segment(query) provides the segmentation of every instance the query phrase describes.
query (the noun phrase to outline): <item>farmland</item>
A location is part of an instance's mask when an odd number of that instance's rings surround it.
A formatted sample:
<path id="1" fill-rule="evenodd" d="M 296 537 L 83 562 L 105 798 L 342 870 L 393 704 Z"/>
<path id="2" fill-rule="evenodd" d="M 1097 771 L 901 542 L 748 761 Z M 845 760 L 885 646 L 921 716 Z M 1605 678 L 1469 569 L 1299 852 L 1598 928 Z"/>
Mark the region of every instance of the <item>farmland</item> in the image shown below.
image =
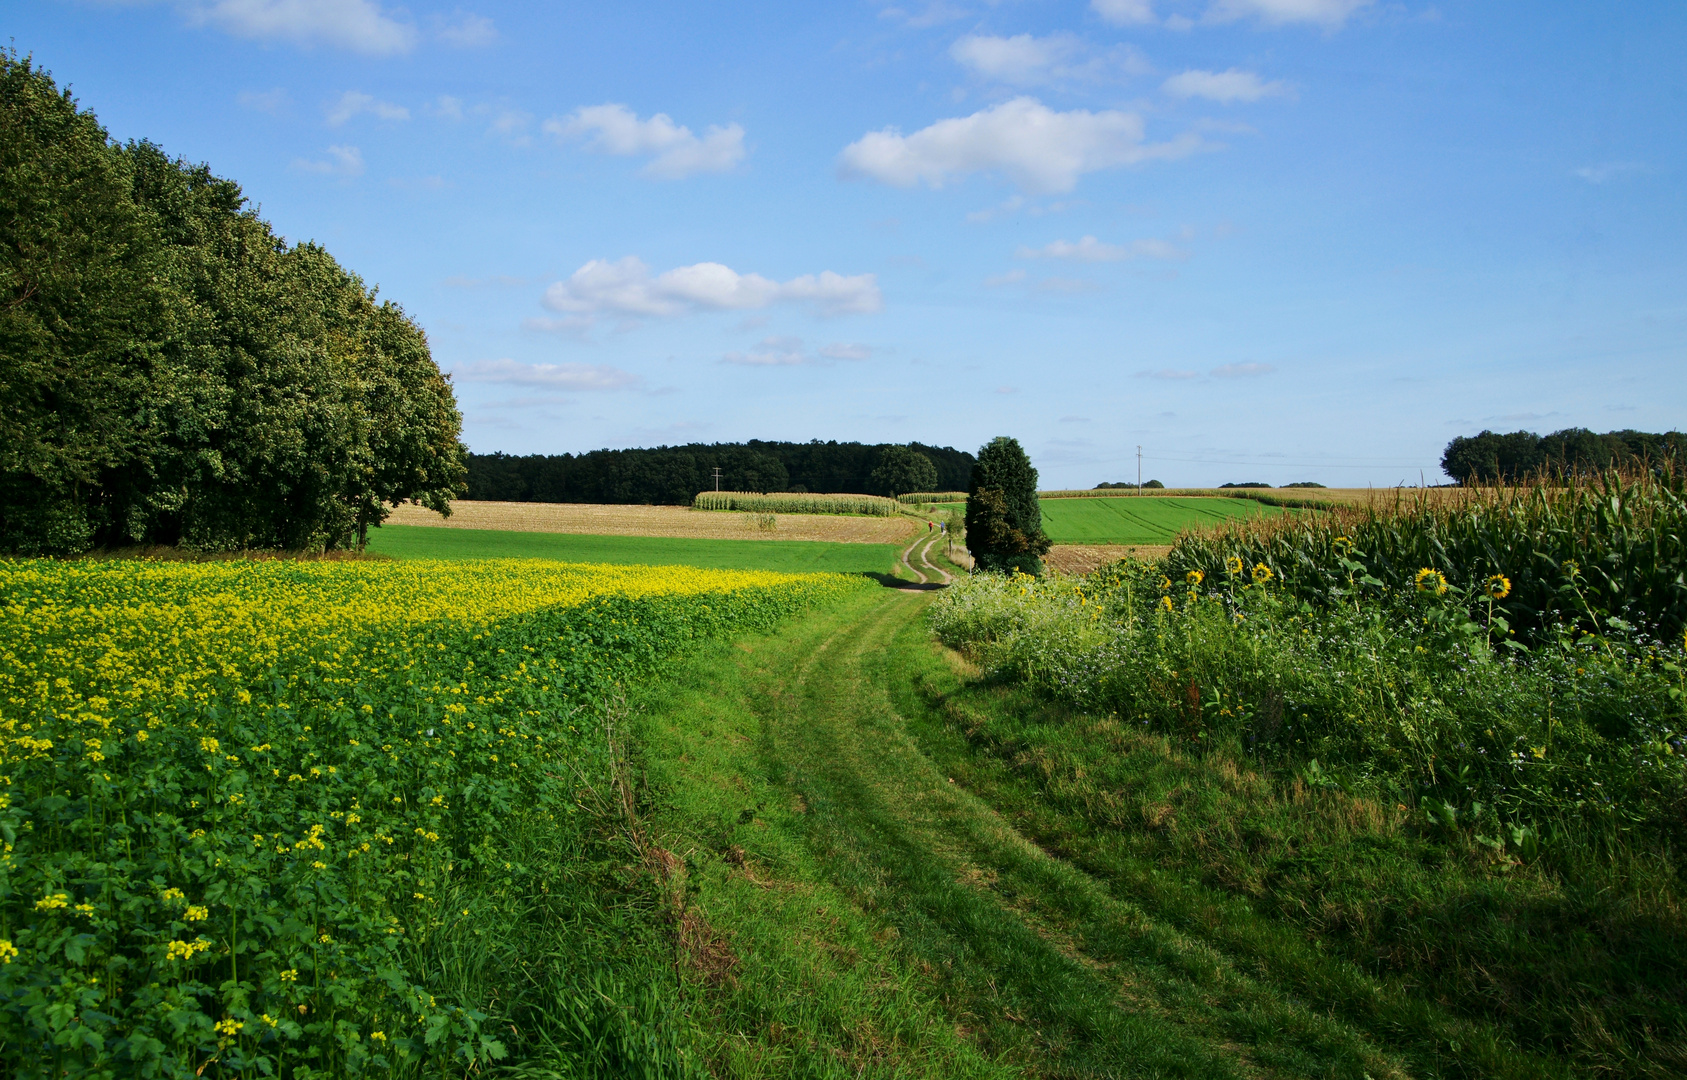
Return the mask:
<path id="1" fill-rule="evenodd" d="M 718 569 L 765 570 L 792 572 L 890 573 L 903 544 L 851 543 L 788 540 L 712 539 L 688 537 L 528 532 L 501 529 L 439 528 L 419 526 L 389 525 L 372 532 L 368 551 L 401 559 L 465 559 L 532 558 L 585 563 L 635 564 L 656 566 L 681 565 Z"/>
<path id="2" fill-rule="evenodd" d="M 391 525 L 584 534 L 603 536 L 631 536 L 723 540 L 744 539 L 886 544 L 905 543 L 920 526 L 909 517 L 873 517 L 775 512 L 770 523 L 765 512 L 709 512 L 674 506 L 609 505 L 520 502 L 457 501 L 449 518 L 415 504 L 398 505 L 387 522 Z"/>
<path id="3" fill-rule="evenodd" d="M 1208 527 L 1246 518 L 1278 516 L 1288 511 L 1252 499 L 1213 497 L 1153 496 L 1144 498 L 1107 496 L 1090 498 L 1040 498 L 1044 529 L 1050 540 L 1057 545 L 1170 545 L 1185 528 Z M 964 508 L 964 503 L 935 504 L 947 508 Z"/>
<path id="4" fill-rule="evenodd" d="M 791 614 L 869 586 L 846 577 L 540 563 L 115 562 L 0 562 L 0 742 L 6 792 L 0 796 L 0 1057 L 10 1075 L 189 1075 L 271 1074 L 280 1066 L 297 1076 L 416 1071 L 533 1052 L 520 1033 L 567 1035 L 561 970 L 529 949 L 573 951 L 592 904 L 555 907 L 579 873 L 592 790 L 610 792 L 615 772 L 602 721 L 619 685 L 651 676 L 665 660 L 707 638 L 770 627 Z M 537 936 L 519 940 L 524 912 L 554 911 Z"/>

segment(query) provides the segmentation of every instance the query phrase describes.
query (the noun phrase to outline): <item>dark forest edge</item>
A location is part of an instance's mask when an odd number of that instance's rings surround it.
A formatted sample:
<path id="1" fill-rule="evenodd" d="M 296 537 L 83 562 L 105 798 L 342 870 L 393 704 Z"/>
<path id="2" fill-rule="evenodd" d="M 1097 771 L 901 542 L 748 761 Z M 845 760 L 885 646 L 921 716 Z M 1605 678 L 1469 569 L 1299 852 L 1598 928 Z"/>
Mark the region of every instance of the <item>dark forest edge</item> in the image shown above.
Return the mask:
<path id="1" fill-rule="evenodd" d="M 1485 429 L 1475 436 L 1453 438 L 1444 452 L 1441 463 L 1444 473 L 1460 484 L 1521 481 L 1536 476 L 1593 476 L 1612 469 L 1630 471 L 1670 467 L 1678 471 L 1687 463 L 1687 434 L 1675 431 L 1658 434 L 1624 429 L 1600 434 L 1585 428 L 1568 428 L 1542 436 L 1524 430 L 1501 435 Z"/>
<path id="2" fill-rule="evenodd" d="M 643 449 L 598 450 L 580 454 L 543 455 L 467 454 L 467 498 L 475 500 L 566 503 L 690 505 L 699 492 L 716 490 L 715 468 L 720 469 L 719 490 L 737 492 L 893 495 L 911 488 L 898 486 L 893 467 L 910 451 L 928 461 L 937 474 L 933 483 L 928 474 L 913 489 L 965 489 L 970 479 L 975 456 L 947 447 L 812 440 L 805 443 L 752 440 L 742 443 L 699 443 Z"/>
<path id="3" fill-rule="evenodd" d="M 399 501 L 412 500 L 445 512 L 465 477 L 457 402 L 418 325 L 312 242 L 289 244 L 251 209 L 238 184 L 142 141 L 120 145 L 31 59 L 0 50 L 0 401 L 0 551 L 24 555 L 73 554 L 92 548 L 163 544 L 210 552 L 265 548 L 317 551 L 357 546 Z"/>

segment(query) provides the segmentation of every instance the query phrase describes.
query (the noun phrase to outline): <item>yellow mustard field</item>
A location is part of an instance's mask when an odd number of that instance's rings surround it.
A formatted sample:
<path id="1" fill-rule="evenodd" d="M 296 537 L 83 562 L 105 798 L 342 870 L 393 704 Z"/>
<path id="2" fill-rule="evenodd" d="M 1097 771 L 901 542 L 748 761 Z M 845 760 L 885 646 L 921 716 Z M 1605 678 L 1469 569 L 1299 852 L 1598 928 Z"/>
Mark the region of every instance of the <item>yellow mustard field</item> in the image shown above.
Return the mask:
<path id="1" fill-rule="evenodd" d="M 430 957 L 487 916 L 497 897 L 529 887 L 506 842 L 514 821 L 555 823 L 579 812 L 581 782 L 602 765 L 601 707 L 620 683 L 657 675 L 664 660 L 697 639 L 769 627 L 793 613 L 865 586 L 859 578 L 665 567 L 590 566 L 509 560 L 476 563 L 238 562 L 201 563 L 0 561 L 0 1048 L 0 1065 L 24 1075 L 245 1075 L 259 1072 L 305 1076 L 472 1065 L 501 1053 L 482 1013 L 443 994 Z"/>

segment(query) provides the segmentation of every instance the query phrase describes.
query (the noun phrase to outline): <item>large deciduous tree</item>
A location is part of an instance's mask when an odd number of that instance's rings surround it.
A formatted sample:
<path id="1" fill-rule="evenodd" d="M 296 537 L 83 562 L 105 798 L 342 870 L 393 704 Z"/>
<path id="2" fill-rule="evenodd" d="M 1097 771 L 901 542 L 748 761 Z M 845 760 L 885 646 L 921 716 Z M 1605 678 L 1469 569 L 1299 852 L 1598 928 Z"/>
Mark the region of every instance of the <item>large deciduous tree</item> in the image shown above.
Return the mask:
<path id="1" fill-rule="evenodd" d="M 1037 492 L 1038 474 L 1017 440 L 1000 435 L 980 449 L 969 483 L 966 517 L 967 546 L 981 570 L 1005 572 L 1018 571 L 1035 575 L 1042 573 L 1041 555 L 1046 554 L 1051 544 L 1043 531 Z"/>
<path id="2" fill-rule="evenodd" d="M 0 398 L 9 404 L 0 415 L 0 551 L 34 554 L 74 553 L 95 544 L 174 543 L 215 551 L 250 547 L 319 548 L 355 545 L 400 501 L 414 500 L 446 512 L 465 475 L 456 400 L 417 326 L 314 244 L 287 245 L 248 207 L 238 185 L 142 142 L 120 147 L 31 61 L 0 52 Z"/>

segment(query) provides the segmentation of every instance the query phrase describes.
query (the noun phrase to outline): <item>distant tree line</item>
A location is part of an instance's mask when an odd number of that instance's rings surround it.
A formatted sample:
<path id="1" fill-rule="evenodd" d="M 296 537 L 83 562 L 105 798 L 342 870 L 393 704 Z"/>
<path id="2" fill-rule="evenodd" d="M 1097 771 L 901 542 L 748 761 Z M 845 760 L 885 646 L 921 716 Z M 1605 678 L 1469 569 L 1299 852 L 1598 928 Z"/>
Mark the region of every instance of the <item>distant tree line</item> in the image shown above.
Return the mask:
<path id="1" fill-rule="evenodd" d="M 334 547 L 354 544 L 399 501 L 413 499 L 445 511 L 464 477 L 459 410 L 419 328 L 394 304 L 382 301 L 315 243 L 290 245 L 248 206 L 239 186 L 141 141 L 115 146 L 97 121 L 28 59 L 0 51 L 0 414 L 0 551 L 27 554 L 75 553 L 96 545 L 157 542 L 209 549 Z"/>
<path id="2" fill-rule="evenodd" d="M 719 468 L 722 491 L 844 493 L 895 495 L 914 490 L 962 489 L 967 484 L 974 462 L 973 455 L 946 447 L 826 441 L 799 443 L 752 440 L 744 443 L 691 444 L 643 449 L 599 450 L 578 454 L 512 456 L 500 453 L 467 455 L 467 498 L 478 500 L 625 504 L 688 505 L 698 492 L 715 489 L 715 468 Z"/>
<path id="3" fill-rule="evenodd" d="M 1569 428 L 1543 436 L 1525 431 L 1501 434 L 1486 430 L 1473 437 L 1455 437 L 1447 446 L 1441 461 L 1443 471 L 1459 483 L 1513 481 L 1534 475 L 1585 475 L 1611 468 L 1657 468 L 1667 465 L 1678 469 L 1687 464 L 1687 435 L 1676 431 L 1659 434 L 1625 430 L 1599 434 L 1584 428 Z"/>

